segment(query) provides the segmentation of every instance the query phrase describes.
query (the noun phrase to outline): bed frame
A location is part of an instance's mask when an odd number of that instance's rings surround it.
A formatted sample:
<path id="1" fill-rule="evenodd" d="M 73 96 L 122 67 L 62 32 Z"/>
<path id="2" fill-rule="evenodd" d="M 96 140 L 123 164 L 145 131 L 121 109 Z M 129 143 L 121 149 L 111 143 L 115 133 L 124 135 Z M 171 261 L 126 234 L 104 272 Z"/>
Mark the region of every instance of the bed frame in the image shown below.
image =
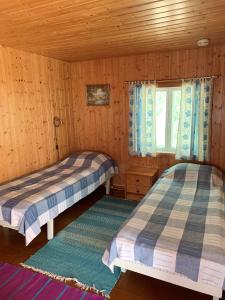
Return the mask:
<path id="1" fill-rule="evenodd" d="M 112 265 L 117 266 L 121 268 L 122 272 L 124 272 L 127 270 L 133 271 L 150 277 L 164 281 L 170 283 L 183 287 L 199 292 L 212 296 L 213 296 L 213 300 L 219 300 L 219 298 L 222 298 L 222 289 L 213 286 L 195 282 L 184 276 L 163 271 L 157 269 L 152 267 L 145 266 L 144 264 L 132 262 L 117 258 L 113 261 Z"/>
<path id="2" fill-rule="evenodd" d="M 54 238 L 54 219 L 52 219 L 47 222 L 47 239 L 50 240 Z M 5 221 L 0 220 L 0 226 L 6 227 L 18 231 L 18 227 L 15 227 L 13 226 L 9 223 Z M 105 183 L 106 191 L 106 195 L 109 195 L 110 193 L 110 179 L 111 177 L 107 179 Z"/>

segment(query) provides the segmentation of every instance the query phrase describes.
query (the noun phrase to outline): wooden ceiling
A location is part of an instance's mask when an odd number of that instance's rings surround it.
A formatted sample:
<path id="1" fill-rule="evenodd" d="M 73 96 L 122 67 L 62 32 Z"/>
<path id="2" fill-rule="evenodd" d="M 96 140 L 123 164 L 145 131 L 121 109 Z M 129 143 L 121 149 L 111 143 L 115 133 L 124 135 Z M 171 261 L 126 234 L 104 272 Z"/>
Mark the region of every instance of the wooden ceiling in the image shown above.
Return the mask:
<path id="1" fill-rule="evenodd" d="M 0 45 L 8 46 L 67 61 L 81 60 L 102 57 L 124 55 L 181 48 L 189 48 L 196 47 L 196 41 L 201 38 L 209 38 L 212 45 L 225 44 L 225 0 L 163 0 L 159 1 L 153 0 L 0 0 Z"/>

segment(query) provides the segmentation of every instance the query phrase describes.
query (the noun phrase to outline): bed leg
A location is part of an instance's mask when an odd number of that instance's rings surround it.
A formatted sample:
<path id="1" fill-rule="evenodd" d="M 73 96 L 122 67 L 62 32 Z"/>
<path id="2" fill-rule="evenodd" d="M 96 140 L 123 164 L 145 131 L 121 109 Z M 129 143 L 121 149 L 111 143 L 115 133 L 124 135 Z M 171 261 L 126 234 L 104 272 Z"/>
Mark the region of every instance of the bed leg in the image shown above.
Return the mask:
<path id="1" fill-rule="evenodd" d="M 111 178 L 107 179 L 105 186 L 106 184 L 106 195 L 109 195 L 110 193 L 110 179 Z"/>
<path id="2" fill-rule="evenodd" d="M 51 220 L 47 222 L 47 239 L 49 240 L 53 239 L 54 235 L 54 221 L 52 218 Z"/>

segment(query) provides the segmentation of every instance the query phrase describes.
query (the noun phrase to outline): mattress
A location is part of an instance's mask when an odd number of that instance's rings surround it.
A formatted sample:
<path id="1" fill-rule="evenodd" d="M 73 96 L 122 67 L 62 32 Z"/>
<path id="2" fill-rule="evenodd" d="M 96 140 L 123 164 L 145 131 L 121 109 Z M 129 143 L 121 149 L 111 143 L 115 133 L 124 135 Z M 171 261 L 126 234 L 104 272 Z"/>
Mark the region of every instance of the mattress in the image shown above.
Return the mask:
<path id="1" fill-rule="evenodd" d="M 99 186 L 112 176 L 118 171 L 116 163 L 112 158 L 102 153 L 85 151 L 87 152 L 75 153 L 64 160 L 46 169 L 21 178 L 0 186 L 0 218 L 4 223 L 17 228 L 19 232 L 25 236 L 26 246 L 40 233 L 42 225 L 46 224 L 49 220 L 53 219 L 72 205 L 92 192 Z"/>
<path id="2" fill-rule="evenodd" d="M 115 236 L 103 256 L 103 262 L 113 270 L 113 261 L 117 258 L 130 262 L 139 263 L 170 273 L 184 276 L 196 282 L 215 286 L 224 289 L 225 269 L 225 211 L 224 204 L 225 178 L 223 173 L 213 166 L 185 163 L 178 164 L 164 172 L 160 178 L 132 213 Z"/>

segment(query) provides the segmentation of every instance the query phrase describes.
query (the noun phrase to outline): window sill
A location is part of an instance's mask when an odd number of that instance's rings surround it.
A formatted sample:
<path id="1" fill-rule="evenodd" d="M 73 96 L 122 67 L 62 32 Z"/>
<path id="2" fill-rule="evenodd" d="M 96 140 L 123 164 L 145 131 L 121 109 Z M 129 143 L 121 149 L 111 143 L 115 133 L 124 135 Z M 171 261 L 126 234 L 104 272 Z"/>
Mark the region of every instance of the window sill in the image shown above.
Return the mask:
<path id="1" fill-rule="evenodd" d="M 171 158 L 171 156 L 175 157 L 175 153 L 173 152 L 157 152 L 156 155 L 156 157 L 166 156 L 170 156 Z"/>
<path id="2" fill-rule="evenodd" d="M 164 157 L 174 157 L 175 159 L 175 153 L 169 152 L 158 152 L 153 155 L 151 156 L 146 156 L 132 155 L 128 154 L 129 157 L 134 158 L 142 159 L 143 157 L 143 159 L 147 158 L 151 158 Z"/>

